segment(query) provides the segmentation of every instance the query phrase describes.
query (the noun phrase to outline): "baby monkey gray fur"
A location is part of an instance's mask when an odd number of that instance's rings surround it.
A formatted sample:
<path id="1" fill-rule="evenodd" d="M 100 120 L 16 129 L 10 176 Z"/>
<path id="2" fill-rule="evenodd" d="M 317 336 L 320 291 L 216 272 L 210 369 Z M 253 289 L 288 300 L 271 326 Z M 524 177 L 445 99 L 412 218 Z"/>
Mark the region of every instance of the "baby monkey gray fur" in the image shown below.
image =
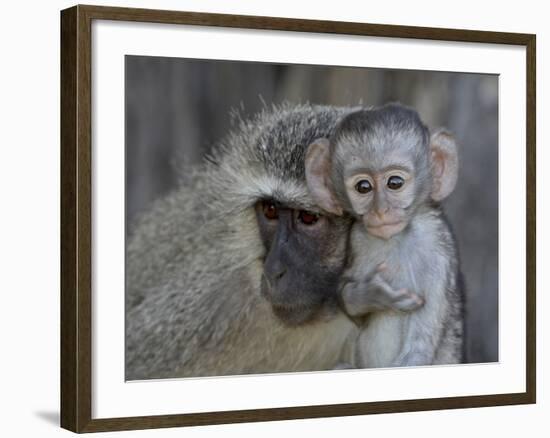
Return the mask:
<path id="1" fill-rule="evenodd" d="M 458 171 L 458 157 L 455 139 L 442 129 L 431 134 L 416 112 L 396 103 L 373 109 L 362 109 L 344 116 L 329 139 L 318 139 L 311 144 L 306 155 L 306 179 L 312 195 L 322 209 L 339 216 L 345 211 L 356 218 L 350 234 L 351 250 L 350 263 L 342 281 L 341 298 L 344 309 L 351 317 L 363 317 L 364 324 L 352 349 L 350 362 L 359 367 L 410 366 L 462 362 L 463 324 L 462 314 L 463 298 L 460 285 L 458 256 L 453 235 L 439 205 L 455 188 Z"/>

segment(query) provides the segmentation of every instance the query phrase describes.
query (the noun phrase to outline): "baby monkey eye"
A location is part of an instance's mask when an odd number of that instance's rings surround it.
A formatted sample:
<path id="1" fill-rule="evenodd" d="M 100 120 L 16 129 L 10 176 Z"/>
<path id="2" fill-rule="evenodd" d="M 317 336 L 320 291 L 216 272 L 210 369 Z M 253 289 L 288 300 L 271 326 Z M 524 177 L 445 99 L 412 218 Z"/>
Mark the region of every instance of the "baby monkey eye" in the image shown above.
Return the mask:
<path id="1" fill-rule="evenodd" d="M 274 202 L 270 201 L 264 201 L 262 207 L 264 216 L 269 220 L 273 220 L 278 219 L 278 211 L 277 207 Z"/>
<path id="2" fill-rule="evenodd" d="M 319 215 L 318 215 L 314 213 L 303 210 L 299 212 L 298 217 L 300 221 L 301 222 L 306 225 L 312 225 L 316 223 L 319 219 Z"/>
<path id="3" fill-rule="evenodd" d="M 369 193 L 372 189 L 372 185 L 371 184 L 368 180 L 364 179 L 357 182 L 355 186 L 355 190 L 360 193 L 363 194 Z"/>
<path id="4" fill-rule="evenodd" d="M 399 176 L 395 175 L 394 176 L 390 176 L 390 177 L 387 182 L 387 187 L 392 190 L 397 190 L 403 186 L 405 182 L 403 178 Z"/>

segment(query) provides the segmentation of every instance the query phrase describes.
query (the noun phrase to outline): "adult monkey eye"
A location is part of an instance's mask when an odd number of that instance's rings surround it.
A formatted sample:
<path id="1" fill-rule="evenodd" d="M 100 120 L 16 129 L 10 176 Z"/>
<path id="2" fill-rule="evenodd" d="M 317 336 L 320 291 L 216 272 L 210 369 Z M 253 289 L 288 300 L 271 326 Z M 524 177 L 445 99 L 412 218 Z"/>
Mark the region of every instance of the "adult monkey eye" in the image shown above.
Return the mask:
<path id="1" fill-rule="evenodd" d="M 298 217 L 301 223 L 305 224 L 306 225 L 312 225 L 316 223 L 319 219 L 319 215 L 318 215 L 314 213 L 303 210 L 299 212 Z"/>
<path id="2" fill-rule="evenodd" d="M 390 177 L 387 182 L 387 187 L 392 190 L 397 190 L 403 186 L 405 182 L 403 178 L 399 176 L 395 175 L 394 176 L 390 176 Z"/>
<path id="3" fill-rule="evenodd" d="M 263 201 L 263 213 L 265 217 L 269 220 L 273 220 L 278 219 L 278 211 L 277 207 L 273 201 Z"/>
<path id="4" fill-rule="evenodd" d="M 368 193 L 373 190 L 372 189 L 372 185 L 368 180 L 364 179 L 357 182 L 355 186 L 355 190 L 359 193 L 364 194 Z"/>

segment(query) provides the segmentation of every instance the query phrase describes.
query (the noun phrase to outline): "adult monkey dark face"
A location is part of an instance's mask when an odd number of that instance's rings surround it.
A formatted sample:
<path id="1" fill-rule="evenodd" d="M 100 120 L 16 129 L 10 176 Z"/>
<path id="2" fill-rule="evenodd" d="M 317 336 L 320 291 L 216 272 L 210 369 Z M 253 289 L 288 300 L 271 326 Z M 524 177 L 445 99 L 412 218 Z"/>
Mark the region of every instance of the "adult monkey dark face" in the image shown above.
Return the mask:
<path id="1" fill-rule="evenodd" d="M 333 307 L 336 302 L 336 293 L 339 278 L 344 268 L 346 244 L 347 223 L 309 211 L 281 204 L 273 199 L 268 199 L 257 202 L 256 209 L 261 239 L 266 248 L 267 254 L 265 258 L 261 289 L 263 294 L 270 302 L 276 315 L 284 322 L 290 325 L 302 324 L 322 315 L 323 306 L 325 311 Z"/>
<path id="2" fill-rule="evenodd" d="M 187 184 L 154 205 L 135 227 L 127 249 L 126 379 L 134 379 L 322 370 L 333 369 L 341 360 L 342 349 L 356 327 L 339 309 L 337 298 L 337 282 L 346 262 L 346 250 L 351 221 L 350 217 L 322 216 L 307 187 L 304 162 L 307 147 L 315 139 L 328 136 L 349 108 L 302 106 L 267 109 L 252 119 L 238 123 L 222 144 L 215 148 L 204 166 L 194 170 Z"/>
<path id="3" fill-rule="evenodd" d="M 321 210 L 313 201 L 306 186 L 304 161 L 309 139 L 317 132 L 328 136 L 339 118 L 346 110 L 318 107 L 313 112 L 311 106 L 289 112 L 262 131 L 245 154 L 250 159 L 239 169 L 248 168 L 255 174 L 246 176 L 250 191 L 256 194 L 255 210 L 259 233 L 264 248 L 261 293 L 269 302 L 275 315 L 285 324 L 293 326 L 309 323 L 328 317 L 337 311 L 337 297 L 338 281 L 346 262 L 347 239 L 351 223 L 350 219 L 320 214 Z"/>

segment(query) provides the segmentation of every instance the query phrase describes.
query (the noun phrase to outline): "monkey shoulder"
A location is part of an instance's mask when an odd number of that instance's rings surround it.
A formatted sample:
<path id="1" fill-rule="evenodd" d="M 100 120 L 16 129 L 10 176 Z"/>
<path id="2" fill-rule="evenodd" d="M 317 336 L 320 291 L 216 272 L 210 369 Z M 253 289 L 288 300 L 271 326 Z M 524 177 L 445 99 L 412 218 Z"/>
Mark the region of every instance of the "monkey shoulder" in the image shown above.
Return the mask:
<path id="1" fill-rule="evenodd" d="M 410 225 L 410 231 L 407 236 L 409 245 L 411 243 L 420 244 L 421 247 L 425 247 L 434 250 L 439 250 L 443 247 L 445 250 L 456 247 L 454 236 L 451 229 L 450 224 L 440 206 L 432 207 L 421 212 L 415 216 Z"/>
<path id="2" fill-rule="evenodd" d="M 416 282 L 426 293 L 431 294 L 440 292 L 450 293 L 455 288 L 448 285 L 455 283 L 458 272 L 456 243 L 450 226 L 441 209 L 437 207 L 425 211 L 416 216 L 410 227 L 410 231 L 403 243 L 400 255 L 406 259 L 401 262 L 409 266 L 409 270 L 414 273 Z"/>
<path id="3" fill-rule="evenodd" d="M 230 263 L 220 250 L 226 242 L 217 237 L 224 232 L 216 219 L 214 208 L 205 197 L 196 196 L 195 191 L 201 183 L 199 175 L 193 184 L 182 186 L 152 203 L 148 210 L 138 215 L 131 227 L 126 250 L 126 303 L 129 310 L 141 304 L 147 297 L 166 293 L 196 277 L 209 278 L 208 270 L 213 270 Z"/>

